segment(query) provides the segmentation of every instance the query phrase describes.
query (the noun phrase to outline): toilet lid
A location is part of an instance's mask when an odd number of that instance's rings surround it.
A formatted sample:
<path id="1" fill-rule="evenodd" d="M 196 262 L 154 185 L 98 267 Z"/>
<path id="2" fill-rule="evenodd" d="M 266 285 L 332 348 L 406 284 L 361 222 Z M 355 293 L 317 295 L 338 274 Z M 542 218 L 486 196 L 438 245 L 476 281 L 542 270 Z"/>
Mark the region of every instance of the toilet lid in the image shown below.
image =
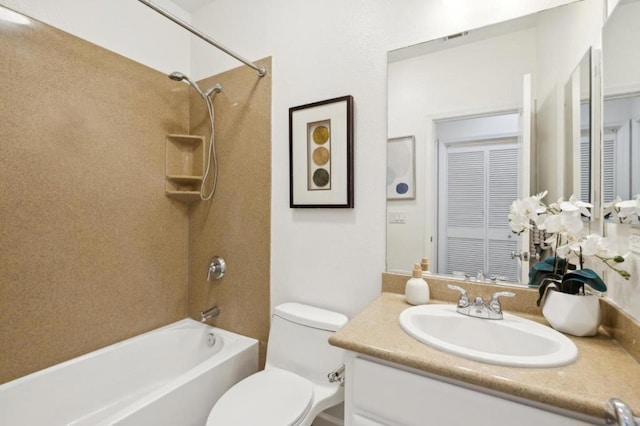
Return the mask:
<path id="1" fill-rule="evenodd" d="M 250 425 L 273 426 L 289 426 L 294 425 L 304 416 L 308 413 L 312 402 L 313 392 L 313 385 L 309 380 L 287 371 L 277 368 L 270 368 L 246 378 L 227 391 L 216 403 L 210 413 L 207 422 L 207 426 L 239 426 Z"/>

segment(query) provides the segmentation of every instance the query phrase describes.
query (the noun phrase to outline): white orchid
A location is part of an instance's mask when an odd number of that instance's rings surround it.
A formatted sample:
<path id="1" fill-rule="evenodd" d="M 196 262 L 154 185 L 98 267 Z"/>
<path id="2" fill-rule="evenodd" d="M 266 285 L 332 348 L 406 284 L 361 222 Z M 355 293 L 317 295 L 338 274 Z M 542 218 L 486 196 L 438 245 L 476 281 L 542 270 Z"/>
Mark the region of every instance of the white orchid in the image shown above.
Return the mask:
<path id="1" fill-rule="evenodd" d="M 546 243 L 555 248 L 560 256 L 561 253 L 568 253 L 569 245 L 579 240 L 582 236 L 584 224 L 581 218 L 581 213 L 585 211 L 589 213 L 586 209 L 590 204 L 581 202 L 572 196 L 569 201 L 560 200 L 548 206 L 548 212 L 543 219 L 537 223 L 537 227 L 553 235 Z M 560 238 L 556 238 L 559 234 Z"/>
<path id="2" fill-rule="evenodd" d="M 589 209 L 593 208 L 592 204 L 580 200 L 573 194 L 568 201 L 561 203 L 561 207 L 564 212 L 566 208 L 567 209 L 571 209 L 573 211 L 579 211 L 583 215 L 587 217 L 591 217 L 591 212 Z"/>
<path id="3" fill-rule="evenodd" d="M 577 209 L 574 211 L 568 211 L 564 210 L 557 214 L 553 214 L 546 216 L 544 222 L 538 224 L 538 228 L 544 230 L 549 233 L 557 234 L 559 233 L 565 236 L 577 236 L 581 234 L 583 227 L 583 223 Z"/>
<path id="4" fill-rule="evenodd" d="M 597 234 L 590 234 L 586 238 L 572 246 L 572 251 L 581 261 L 584 259 L 588 261 L 591 259 L 600 261 L 628 280 L 631 276 L 628 272 L 615 266 L 614 265 L 618 263 L 623 263 L 630 253 L 623 256 L 617 255 L 613 241 Z M 613 262 L 613 265 L 609 262 Z"/>
<path id="5" fill-rule="evenodd" d="M 581 256 L 586 257 L 608 257 L 615 256 L 615 250 L 613 242 L 609 239 L 596 234 L 590 234 L 585 237 L 577 240 L 569 244 L 571 253 L 577 257 Z"/>
<path id="6" fill-rule="evenodd" d="M 542 193 L 528 197 L 522 200 L 516 200 L 512 203 L 508 217 L 510 226 L 513 232 L 517 234 L 521 233 L 526 229 L 530 229 L 533 227 L 532 222 L 537 224 L 539 220 L 539 215 L 546 212 L 548 208 L 540 201 L 547 194 L 547 190 Z"/>
<path id="7" fill-rule="evenodd" d="M 633 199 L 629 200 L 622 200 L 619 196 L 611 202 L 603 205 L 603 213 L 605 218 L 610 218 L 620 223 L 633 223 L 640 220 L 640 194 Z"/>
<path id="8" fill-rule="evenodd" d="M 611 218 L 617 220 L 615 221 L 619 221 L 618 212 L 616 208 L 616 204 L 622 201 L 620 197 L 618 196 L 612 201 L 608 203 L 604 203 L 603 206 L 603 216 L 606 218 Z"/>
<path id="9" fill-rule="evenodd" d="M 525 230 L 533 228 L 534 224 L 539 229 L 551 235 L 545 242 L 555 252 L 556 256 L 565 259 L 577 259 L 581 266 L 585 260 L 589 258 L 600 261 L 621 275 L 624 279 L 629 279 L 629 273 L 616 267 L 615 264 L 624 262 L 624 256 L 616 255 L 611 241 L 596 234 L 583 235 L 584 224 L 581 216 L 591 216 L 590 210 L 594 205 L 582 201 L 573 196 L 567 201 L 561 199 L 547 206 L 542 201 L 547 191 L 537 195 L 514 201 L 509 214 L 509 223 L 513 232 L 519 234 Z M 640 217 L 640 195 L 636 199 L 625 202 L 618 200 L 611 204 L 611 213 L 622 219 L 634 217 Z"/>
<path id="10" fill-rule="evenodd" d="M 637 196 L 635 199 L 622 201 L 618 202 L 616 205 L 618 212 L 619 217 L 624 218 L 635 216 L 639 216 L 640 210 L 640 196 Z"/>
<path id="11" fill-rule="evenodd" d="M 567 259 L 575 256 L 579 252 L 579 245 L 583 238 L 581 233 L 556 232 L 544 242 L 561 258 Z M 577 251 L 573 249 L 577 247 Z"/>
<path id="12" fill-rule="evenodd" d="M 584 256 L 593 256 L 597 254 L 609 255 L 609 251 L 611 246 L 606 242 L 610 241 L 606 238 L 604 238 L 597 234 L 589 234 L 584 240 L 577 244 L 573 249 L 576 250 L 580 250 Z"/>

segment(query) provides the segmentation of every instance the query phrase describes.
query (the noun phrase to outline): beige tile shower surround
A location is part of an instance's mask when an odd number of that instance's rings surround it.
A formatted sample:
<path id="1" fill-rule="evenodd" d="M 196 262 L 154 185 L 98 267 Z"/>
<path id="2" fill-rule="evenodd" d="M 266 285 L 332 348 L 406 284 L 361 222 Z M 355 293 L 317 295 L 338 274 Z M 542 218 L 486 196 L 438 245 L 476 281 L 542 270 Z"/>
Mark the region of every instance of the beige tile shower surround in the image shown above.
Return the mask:
<path id="1" fill-rule="evenodd" d="M 169 80 L 166 75 L 34 20 L 28 25 L 16 25 L 0 21 L 0 287 L 0 383 L 4 382 L 188 316 L 216 301 L 222 305 L 221 323 L 234 322 L 241 311 L 238 328 L 265 342 L 269 303 L 268 191 L 253 199 L 255 183 L 237 176 L 238 170 L 255 168 L 262 181 L 269 181 L 270 133 L 270 78 L 246 82 L 244 68 L 224 74 L 228 85 L 225 106 L 216 99 L 217 125 L 227 134 L 254 118 L 247 110 L 260 115 L 260 126 L 252 125 L 233 136 L 235 145 L 220 135 L 220 161 L 230 167 L 222 171 L 220 188 L 232 187 L 239 200 L 223 209 L 223 201 L 214 200 L 208 213 L 196 207 L 190 238 L 188 207 L 164 196 L 165 134 L 189 132 L 191 103 L 196 118 L 195 93 L 186 86 Z M 198 264 L 189 286 L 189 251 L 196 259 L 215 254 L 226 255 L 230 270 L 227 283 L 207 284 L 194 277 L 204 275 L 204 266 Z M 248 151 L 246 143 L 259 152 L 260 161 L 239 160 L 234 150 Z M 217 295 L 241 289 L 236 305 Z M 267 217 L 242 216 L 239 211 L 244 208 L 267 212 Z M 225 114 L 220 110 L 238 102 L 241 114 Z M 237 281 L 251 277 L 253 288 Z M 212 298 L 200 304 L 196 299 L 205 296 Z"/>
<path id="2" fill-rule="evenodd" d="M 260 366 L 264 365 L 270 321 L 270 240 L 271 156 L 271 61 L 269 58 L 255 62 L 268 68 L 269 73 L 260 79 L 254 70 L 245 66 L 201 81 L 200 86 L 205 90 L 217 83 L 223 84 L 223 91 L 214 97 L 215 125 L 215 144 L 219 161 L 218 186 L 213 201 L 193 203 L 190 214 L 189 242 L 189 315 L 195 318 L 201 310 L 217 304 L 222 313 L 213 323 L 222 328 L 259 339 L 260 343 Z M 200 97 L 191 96 L 191 133 L 209 137 L 209 127 L 206 106 Z M 206 273 L 210 258 L 215 255 L 223 256 L 227 264 L 227 273 L 221 280 L 206 282 Z"/>

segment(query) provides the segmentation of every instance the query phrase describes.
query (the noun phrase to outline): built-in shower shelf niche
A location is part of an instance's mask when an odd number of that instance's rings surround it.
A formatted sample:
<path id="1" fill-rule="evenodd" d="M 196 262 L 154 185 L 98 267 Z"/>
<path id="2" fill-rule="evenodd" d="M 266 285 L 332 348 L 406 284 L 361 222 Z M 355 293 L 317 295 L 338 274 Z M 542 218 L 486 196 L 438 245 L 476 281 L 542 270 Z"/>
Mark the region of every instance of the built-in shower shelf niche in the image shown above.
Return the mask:
<path id="1" fill-rule="evenodd" d="M 204 170 L 204 136 L 171 134 L 166 136 L 166 165 L 165 194 L 169 197 L 188 204 L 200 198 L 200 189 L 202 182 Z"/>

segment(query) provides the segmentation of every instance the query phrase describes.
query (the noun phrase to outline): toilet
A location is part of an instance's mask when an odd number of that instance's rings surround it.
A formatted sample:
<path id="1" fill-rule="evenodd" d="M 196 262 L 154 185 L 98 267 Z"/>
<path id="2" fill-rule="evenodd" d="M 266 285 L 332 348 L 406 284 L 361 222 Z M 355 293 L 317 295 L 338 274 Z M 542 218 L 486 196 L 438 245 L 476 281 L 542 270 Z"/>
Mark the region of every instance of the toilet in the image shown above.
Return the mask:
<path id="1" fill-rule="evenodd" d="M 245 426 L 250 425 L 273 426 L 308 426 L 320 412 L 344 400 L 344 389 L 338 382 L 330 383 L 327 376 L 344 363 L 344 350 L 330 345 L 328 341 L 329 336 L 347 322 L 347 317 L 342 314 L 298 303 L 284 303 L 275 308 L 272 318 L 268 344 L 265 369 L 242 380 L 226 392 L 215 404 L 208 417 L 207 426 Z"/>

